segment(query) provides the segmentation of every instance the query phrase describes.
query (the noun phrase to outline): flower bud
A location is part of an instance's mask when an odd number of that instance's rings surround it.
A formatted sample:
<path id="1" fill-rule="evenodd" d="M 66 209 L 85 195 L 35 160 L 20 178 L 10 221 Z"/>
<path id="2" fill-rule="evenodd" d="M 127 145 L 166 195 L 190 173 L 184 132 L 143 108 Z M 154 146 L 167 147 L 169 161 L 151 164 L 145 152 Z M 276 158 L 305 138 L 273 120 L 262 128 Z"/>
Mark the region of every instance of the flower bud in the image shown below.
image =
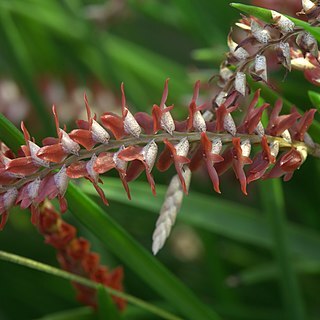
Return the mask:
<path id="1" fill-rule="evenodd" d="M 186 157 L 189 151 L 189 142 L 187 137 L 185 137 L 181 139 L 179 143 L 178 143 L 174 146 L 176 150 L 177 155 L 180 156 Z"/>
<path id="2" fill-rule="evenodd" d="M 149 172 L 151 172 L 153 167 L 154 166 L 158 151 L 158 147 L 153 138 L 144 148 L 143 148 L 141 153 L 143 154 L 144 160 L 148 167 Z"/>
<path id="3" fill-rule="evenodd" d="M 205 132 L 206 130 L 206 124 L 204 119 L 200 111 L 196 111 L 193 115 L 193 127 L 199 132 Z"/>
<path id="4" fill-rule="evenodd" d="M 262 55 L 256 55 L 255 60 L 255 71 L 259 77 L 260 76 L 266 83 L 267 81 L 267 68 L 266 57 Z"/>
<path id="5" fill-rule="evenodd" d="M 271 11 L 272 17 L 276 24 L 276 25 L 280 30 L 283 34 L 286 34 L 293 31 L 295 26 L 295 24 L 289 19 L 283 15 L 276 11 L 272 10 Z"/>
<path id="6" fill-rule="evenodd" d="M 212 140 L 212 146 L 211 153 L 214 154 L 220 154 L 220 153 L 222 149 L 222 142 L 220 138 L 216 138 Z"/>
<path id="7" fill-rule="evenodd" d="M 259 42 L 263 44 L 267 44 L 271 38 L 270 34 L 268 30 L 262 28 L 255 20 L 251 20 L 251 31 L 254 38 Z"/>
<path id="8" fill-rule="evenodd" d="M 160 122 L 161 128 L 168 132 L 171 136 L 174 130 L 175 130 L 175 126 L 174 121 L 170 112 L 168 111 L 163 113 L 162 113 Z"/>
<path id="9" fill-rule="evenodd" d="M 61 140 L 62 148 L 66 153 L 71 154 L 79 155 L 80 147 L 80 145 L 72 140 L 69 136 L 64 130 L 60 129 L 60 131 L 62 134 Z"/>
<path id="10" fill-rule="evenodd" d="M 133 116 L 131 112 L 127 109 L 126 108 L 126 113 L 127 111 L 124 121 L 124 130 L 127 134 L 131 134 L 133 136 L 137 138 L 140 136 L 141 132 L 141 128 L 138 123 Z"/>
<path id="11" fill-rule="evenodd" d="M 96 154 L 93 154 L 91 158 L 86 164 L 86 169 L 89 175 L 93 180 L 96 184 L 97 183 L 99 178 L 99 174 L 94 170 L 94 165 L 97 159 L 97 158 Z"/>
<path id="12" fill-rule="evenodd" d="M 232 135 L 236 135 L 236 126 L 233 118 L 231 114 L 229 113 L 227 113 L 224 118 L 223 125 L 224 129 Z"/>
<path id="13" fill-rule="evenodd" d="M 244 96 L 245 96 L 246 92 L 246 77 L 245 73 L 241 72 L 237 72 L 236 74 L 235 81 L 235 90 L 237 91 Z"/>
<path id="14" fill-rule="evenodd" d="M 237 60 L 244 60 L 248 58 L 249 57 L 249 53 L 243 48 L 242 47 L 238 47 L 238 44 L 232 40 L 231 36 L 229 33 L 227 43 L 231 53 Z"/>
<path id="15" fill-rule="evenodd" d="M 242 153 L 242 156 L 247 157 L 251 156 L 250 155 L 251 149 L 251 144 L 249 139 L 246 139 L 242 141 L 240 145 Z"/>
<path id="16" fill-rule="evenodd" d="M 60 196 L 64 196 L 65 193 L 67 189 L 69 181 L 69 178 L 66 172 L 66 165 L 63 165 L 59 172 L 54 175 L 54 181 L 57 188 Z"/>
<path id="17" fill-rule="evenodd" d="M 290 51 L 290 47 L 289 43 L 285 42 L 280 42 L 279 45 L 279 47 L 281 54 L 280 58 L 281 62 L 285 68 L 287 68 L 290 72 L 291 70 L 291 60 Z"/>
<path id="18" fill-rule="evenodd" d="M 92 137 L 95 142 L 98 142 L 103 144 L 107 144 L 109 142 L 110 136 L 108 132 L 96 121 L 93 118 L 92 121 L 92 128 L 91 126 Z"/>
<path id="19" fill-rule="evenodd" d="M 276 158 L 279 152 L 279 146 L 280 148 L 279 142 L 275 140 L 276 141 L 271 142 L 270 145 L 270 154 L 275 158 Z"/>

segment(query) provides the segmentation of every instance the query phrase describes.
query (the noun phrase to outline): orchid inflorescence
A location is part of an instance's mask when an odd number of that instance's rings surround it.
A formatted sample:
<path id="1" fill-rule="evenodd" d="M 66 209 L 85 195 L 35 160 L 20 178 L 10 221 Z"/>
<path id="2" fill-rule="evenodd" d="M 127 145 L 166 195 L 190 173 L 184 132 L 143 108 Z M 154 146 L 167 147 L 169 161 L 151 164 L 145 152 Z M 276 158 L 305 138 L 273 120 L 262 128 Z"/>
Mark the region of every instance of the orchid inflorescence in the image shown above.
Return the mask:
<path id="1" fill-rule="evenodd" d="M 168 78 L 165 82 L 163 94 L 159 105 L 153 105 L 151 115 L 143 112 L 132 114 L 127 104 L 123 84 L 121 84 L 122 102 L 122 114 L 118 115 L 111 112 L 104 113 L 98 122 L 96 115 L 92 114 L 86 95 L 84 97 L 87 114 L 87 120 L 77 120 L 78 129 L 67 132 L 65 127 L 61 129 L 55 105 L 52 109 L 58 137 L 44 138 L 42 148 L 36 144 L 23 123 L 20 125 L 24 135 L 25 143 L 16 155 L 2 143 L 0 158 L 0 201 L 1 229 L 8 219 L 8 210 L 15 205 L 31 209 L 33 223 L 38 225 L 41 205 L 46 199 L 59 198 L 61 213 L 67 210 L 67 203 L 64 197 L 70 179 L 85 178 L 91 182 L 106 205 L 108 202 L 100 185 L 100 175 L 113 169 L 117 170 L 129 200 L 131 196 L 128 183 L 145 171 L 152 193 L 156 195 L 156 187 L 152 172 L 154 165 L 161 171 L 166 171 L 173 163 L 178 176 L 179 187 L 187 195 L 190 178 L 189 168 L 193 172 L 203 163 L 212 182 L 214 190 L 220 194 L 219 177 L 230 168 L 232 168 L 244 194 L 247 194 L 247 185 L 255 180 L 285 176 L 284 180 L 289 180 L 306 159 L 308 154 L 319 156 L 319 148 L 312 140 L 307 131 L 313 120 L 316 109 L 311 109 L 301 115 L 294 106 L 289 114 L 281 114 L 282 102 L 279 98 L 272 109 L 268 103 L 262 103 L 259 107 L 260 90 L 255 91 L 247 108 L 246 97 L 250 92 L 246 80 L 247 74 L 251 75 L 254 81 L 262 81 L 268 85 L 267 60 L 266 50 L 274 48 L 278 53 L 279 61 L 289 70 L 297 64 L 295 54 L 300 50 L 303 59 L 318 63 L 318 50 L 316 40 L 309 34 L 294 25 L 288 18 L 276 12 L 271 12 L 275 23 L 264 26 L 258 19 L 244 17 L 238 24 L 247 34 L 246 38 L 238 44 L 228 37 L 229 52 L 220 69 L 219 84 L 221 89 L 211 103 L 198 104 L 200 87 L 200 80 L 195 83 L 193 95 L 189 106 L 187 119 L 183 121 L 174 120 L 171 114 L 174 105 L 167 106 L 168 90 Z M 156 253 L 162 246 L 169 233 L 182 199 L 182 193 L 179 193 L 179 201 L 172 200 L 175 208 L 170 214 L 165 200 L 164 215 L 160 215 L 154 235 L 153 253 Z M 307 2 L 303 1 L 305 14 L 314 18 L 313 11 L 319 8 L 307 6 Z M 245 110 L 244 114 L 236 125 L 235 115 L 239 109 Z M 260 145 L 261 150 L 251 157 L 252 145 Z M 269 110 L 269 121 L 263 125 L 262 117 Z M 158 146 L 162 142 L 165 147 L 158 158 Z M 175 192 L 169 190 L 168 196 L 172 196 Z M 291 41 L 295 35 L 296 45 Z"/>

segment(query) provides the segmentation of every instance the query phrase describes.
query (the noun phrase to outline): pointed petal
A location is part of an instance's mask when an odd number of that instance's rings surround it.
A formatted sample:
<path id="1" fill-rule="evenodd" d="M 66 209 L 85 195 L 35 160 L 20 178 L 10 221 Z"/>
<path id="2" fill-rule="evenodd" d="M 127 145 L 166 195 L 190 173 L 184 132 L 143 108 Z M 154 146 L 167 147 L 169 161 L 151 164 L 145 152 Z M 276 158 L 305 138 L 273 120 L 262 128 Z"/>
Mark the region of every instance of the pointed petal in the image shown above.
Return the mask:
<path id="1" fill-rule="evenodd" d="M 124 126 L 122 118 L 117 115 L 110 112 L 106 112 L 108 113 L 104 113 L 101 117 L 102 125 L 103 123 L 104 127 L 111 131 L 116 139 L 118 140 L 122 138 L 125 134 L 124 130 Z"/>
<path id="2" fill-rule="evenodd" d="M 114 168 L 115 168 L 116 165 L 113 158 L 115 154 L 111 153 L 100 153 L 95 162 L 93 168 L 97 173 L 102 174 Z"/>
<path id="3" fill-rule="evenodd" d="M 43 160 L 52 162 L 57 163 L 59 163 L 63 161 L 68 155 L 64 150 L 62 147 L 61 143 L 58 144 L 45 146 L 40 148 L 40 149 L 37 154 L 37 158 L 38 157 Z"/>
<path id="4" fill-rule="evenodd" d="M 70 138 L 84 147 L 88 150 L 91 150 L 94 146 L 97 143 L 93 140 L 92 135 L 92 134 L 90 131 L 81 129 L 74 129 L 76 130 L 72 130 L 69 134 Z"/>
<path id="5" fill-rule="evenodd" d="M 72 179 L 80 178 L 84 177 L 89 174 L 88 173 L 86 167 L 86 162 L 82 161 L 77 162 L 73 163 L 66 169 L 66 171 L 67 175 Z"/>
<path id="6" fill-rule="evenodd" d="M 154 131 L 154 121 L 152 117 L 148 114 L 144 112 L 139 112 L 134 115 L 134 116 L 137 122 L 144 130 L 145 134 L 152 134 Z"/>

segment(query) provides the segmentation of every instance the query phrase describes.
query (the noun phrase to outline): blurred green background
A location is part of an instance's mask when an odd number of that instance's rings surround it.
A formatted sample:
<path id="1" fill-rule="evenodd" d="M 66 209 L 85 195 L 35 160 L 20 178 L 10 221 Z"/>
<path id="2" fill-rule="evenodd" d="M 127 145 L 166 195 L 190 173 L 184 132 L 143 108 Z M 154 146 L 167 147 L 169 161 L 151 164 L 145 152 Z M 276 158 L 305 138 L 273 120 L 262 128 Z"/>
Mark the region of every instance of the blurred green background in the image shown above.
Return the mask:
<path id="1" fill-rule="evenodd" d="M 211 97 L 215 91 L 214 80 L 210 85 L 206 85 L 209 78 L 216 73 L 227 49 L 225 41 L 230 28 L 240 14 L 228 5 L 230 1 L 190 0 L 124 0 L 102 1 L 68 0 L 0 0 L 0 111 L 18 126 L 22 119 L 38 142 L 46 136 L 56 135 L 50 111 L 52 103 L 56 104 L 62 122 L 73 128 L 75 119 L 84 117 L 83 91 L 87 92 L 94 111 L 99 115 L 106 111 L 114 111 L 120 108 L 120 83 L 124 81 L 128 101 L 132 111 L 150 111 L 153 103 L 160 103 L 165 78 L 170 77 L 168 102 L 175 104 L 174 114 L 181 119 L 185 119 L 194 81 L 200 78 L 204 84 L 202 92 L 203 99 Z M 201 171 L 194 175 L 190 191 L 168 242 L 157 258 L 197 295 L 200 300 L 218 313 L 222 319 L 239 320 L 290 319 L 286 316 L 292 302 L 299 304 L 298 310 L 306 309 L 306 316 L 295 315 L 297 319 L 319 319 L 320 311 L 320 241 L 319 190 L 315 181 L 320 174 L 320 162 L 309 158 L 290 182 L 283 184 L 276 182 L 257 183 L 249 186 L 249 196 L 244 198 L 232 171 L 221 178 L 222 195 L 215 195 L 206 172 Z M 73 289 L 67 281 L 0 261 L 0 319 L 72 319 L 94 319 L 95 315 L 75 301 Z M 152 233 L 165 191 L 174 170 L 164 174 L 154 173 L 155 179 L 159 185 L 157 198 L 153 198 L 144 177 L 132 185 L 133 201 L 129 203 L 116 178 L 106 179 L 106 193 L 111 205 L 105 210 L 150 253 Z M 29 220 L 29 213 L 15 208 L 11 213 L 8 225 L 0 234 L 0 249 L 26 256 L 57 267 L 54 249 L 46 245 Z M 101 254 L 102 261 L 110 266 L 125 265 L 125 288 L 127 292 L 173 312 L 179 314 L 173 303 L 166 302 L 129 267 L 68 213 L 63 217 L 78 227 L 79 233 L 91 241 L 93 249 Z M 281 83 L 284 74 L 282 70 L 274 73 L 274 79 L 283 96 L 305 110 L 311 107 L 306 93 L 311 87 L 299 72 L 293 72 Z M 157 319 L 143 310 L 129 305 L 124 319 Z M 298 281 L 284 278 L 286 268 L 294 269 Z M 80 182 L 79 187 L 99 201 L 89 185 Z M 65 310 L 71 310 L 71 314 L 53 315 Z"/>

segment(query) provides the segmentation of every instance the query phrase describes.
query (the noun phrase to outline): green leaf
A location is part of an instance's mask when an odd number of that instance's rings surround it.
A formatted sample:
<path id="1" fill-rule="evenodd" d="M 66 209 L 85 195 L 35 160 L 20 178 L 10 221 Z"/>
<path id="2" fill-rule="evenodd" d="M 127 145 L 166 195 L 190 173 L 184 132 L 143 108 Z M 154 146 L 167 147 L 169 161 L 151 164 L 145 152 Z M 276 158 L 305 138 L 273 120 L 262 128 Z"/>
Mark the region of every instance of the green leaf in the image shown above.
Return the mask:
<path id="1" fill-rule="evenodd" d="M 98 294 L 98 311 L 97 309 L 98 315 L 98 319 L 101 320 L 108 319 L 119 320 L 123 319 L 119 311 L 116 306 L 113 302 L 111 296 L 108 294 L 103 285 L 100 285 L 98 289 L 97 296 Z"/>
<path id="2" fill-rule="evenodd" d="M 148 285 L 180 311 L 186 318 L 195 320 L 206 319 L 210 319 L 214 320 L 220 318 L 216 314 L 199 301 L 195 294 L 189 289 L 169 271 L 155 258 L 140 245 L 123 229 L 100 207 L 77 187 L 70 182 L 66 195 L 69 209 L 76 218 L 81 222 L 90 230 L 109 248 Z"/>
<path id="3" fill-rule="evenodd" d="M 286 313 L 289 319 L 301 320 L 305 319 L 304 308 L 302 297 L 295 273 L 290 258 L 289 239 L 287 233 L 286 226 L 284 196 L 280 179 L 269 179 L 260 184 L 261 190 L 261 198 L 265 213 L 269 219 L 274 243 L 273 244 L 273 250 L 278 265 L 280 277 L 280 281 L 284 303 L 286 308 Z"/>
<path id="4" fill-rule="evenodd" d="M 245 13 L 256 17 L 268 23 L 270 23 L 274 22 L 272 18 L 271 10 L 259 7 L 248 5 L 237 3 L 231 3 L 230 5 L 235 8 Z M 320 27 L 313 27 L 308 23 L 304 21 L 294 18 L 290 16 L 286 15 L 286 17 L 290 19 L 291 21 L 295 23 L 295 25 L 300 27 L 311 34 L 312 35 L 319 41 L 320 41 Z"/>
<path id="5" fill-rule="evenodd" d="M 35 319 L 37 320 L 96 320 L 96 316 L 93 311 L 92 308 L 86 307 L 82 307 L 80 308 L 58 312 L 51 314 L 46 315 L 43 317 Z"/>
<path id="6" fill-rule="evenodd" d="M 308 91 L 308 95 L 314 107 L 316 107 L 320 112 L 320 93 L 313 91 Z"/>
<path id="7" fill-rule="evenodd" d="M 177 219 L 187 224 L 207 230 L 238 241 L 265 248 L 271 249 L 273 246 L 273 238 L 265 218 L 261 216 L 260 211 L 254 208 L 230 201 L 224 200 L 213 195 L 207 196 L 191 190 L 188 196 L 185 197 L 179 214 Z M 116 178 L 109 177 L 107 178 L 102 178 L 103 182 L 102 188 L 106 193 L 109 200 L 118 201 L 126 206 L 132 206 L 158 214 L 160 210 L 167 187 L 162 185 L 157 185 L 157 197 L 152 196 L 149 185 L 145 182 L 135 181 L 130 183 L 130 187 L 132 196 L 132 200 L 127 199 L 120 181 Z M 319 235 L 309 229 L 301 227 L 292 223 L 288 223 L 286 227 L 288 232 L 290 253 L 306 259 L 312 259 L 320 261 L 320 239 Z M 83 181 L 80 185 L 83 191 L 92 195 L 96 195 L 96 192 L 90 183 Z"/>
<path id="8" fill-rule="evenodd" d="M 20 265 L 29 268 L 43 272 L 49 274 L 74 282 L 78 283 L 93 289 L 99 289 L 103 288 L 106 292 L 113 295 L 124 299 L 131 303 L 136 305 L 146 310 L 164 318 L 170 320 L 183 320 L 180 318 L 175 316 L 168 312 L 163 310 L 140 299 L 120 291 L 114 289 L 109 287 L 105 287 L 100 284 L 86 278 L 67 272 L 37 261 L 17 255 L 13 254 L 0 250 L 0 260 Z"/>
<path id="9" fill-rule="evenodd" d="M 32 64 L 20 33 L 9 11 L 5 9 L 0 9 L 0 35 L 2 34 L 3 47 L 5 47 L 4 52 L 7 56 L 7 59 L 11 65 L 14 74 L 17 82 L 24 88 L 31 101 L 33 104 L 38 116 L 40 117 L 42 126 L 45 133 L 48 135 L 52 134 L 54 130 L 53 122 L 44 103 L 33 82 L 33 73 Z"/>
<path id="10" fill-rule="evenodd" d="M 15 152 L 25 143 L 23 135 L 4 115 L 0 114 L 0 125 L 1 131 L 0 140 L 2 141 L 8 146 Z"/>
<path id="11" fill-rule="evenodd" d="M 237 282 L 241 285 L 254 285 L 261 282 L 271 280 L 278 279 L 282 276 L 279 273 L 279 269 L 276 263 L 267 263 L 262 265 L 257 265 L 249 268 L 242 271 L 238 274 L 234 276 Z M 320 272 L 320 265 L 319 261 L 306 260 L 300 261 L 296 261 L 290 260 L 296 273 L 303 274 L 314 274 L 318 275 Z"/>

